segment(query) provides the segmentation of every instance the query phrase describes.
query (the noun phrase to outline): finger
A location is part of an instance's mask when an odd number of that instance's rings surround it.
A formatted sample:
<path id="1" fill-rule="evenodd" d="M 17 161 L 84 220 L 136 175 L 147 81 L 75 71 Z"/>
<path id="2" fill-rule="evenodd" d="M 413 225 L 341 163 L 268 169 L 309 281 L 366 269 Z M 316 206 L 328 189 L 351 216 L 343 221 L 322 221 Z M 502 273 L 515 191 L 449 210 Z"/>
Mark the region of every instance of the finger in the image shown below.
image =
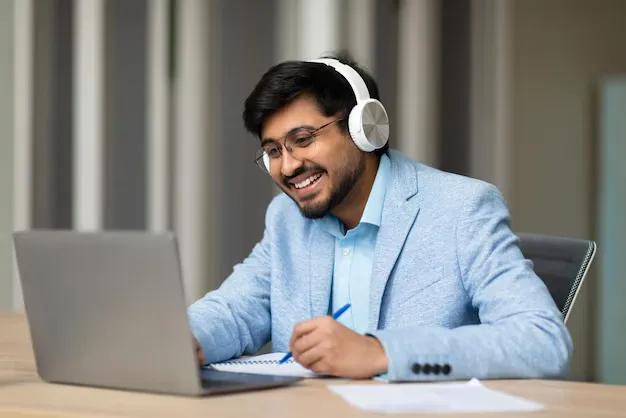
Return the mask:
<path id="1" fill-rule="evenodd" d="M 200 366 L 204 364 L 204 360 L 205 360 L 203 351 L 196 337 L 192 335 L 192 339 L 196 358 L 197 361 Z"/>
<path id="2" fill-rule="evenodd" d="M 331 371 L 331 367 L 327 359 L 323 356 L 321 356 L 318 360 L 311 363 L 307 368 L 312 371 L 316 373 L 325 374 L 333 374 Z"/>
<path id="3" fill-rule="evenodd" d="M 289 342 L 289 347 L 291 348 L 297 339 L 305 335 L 310 333 L 319 327 L 319 319 L 312 319 L 310 320 L 303 321 L 295 325 L 291 338 Z"/>
<path id="4" fill-rule="evenodd" d="M 203 365 L 205 360 L 203 350 L 199 347 L 197 347 L 196 352 L 196 358 L 199 366 Z"/>
<path id="5" fill-rule="evenodd" d="M 300 337 L 293 342 L 290 346 L 292 353 L 296 354 L 302 354 L 307 351 L 311 349 L 317 345 L 321 342 L 320 333 L 316 330 L 311 332 Z"/>
<path id="6" fill-rule="evenodd" d="M 320 345 L 319 344 L 301 353 L 295 354 L 294 352 L 294 357 L 299 364 L 306 368 L 310 368 L 313 364 L 318 363 L 324 358 L 324 350 L 320 349 Z"/>

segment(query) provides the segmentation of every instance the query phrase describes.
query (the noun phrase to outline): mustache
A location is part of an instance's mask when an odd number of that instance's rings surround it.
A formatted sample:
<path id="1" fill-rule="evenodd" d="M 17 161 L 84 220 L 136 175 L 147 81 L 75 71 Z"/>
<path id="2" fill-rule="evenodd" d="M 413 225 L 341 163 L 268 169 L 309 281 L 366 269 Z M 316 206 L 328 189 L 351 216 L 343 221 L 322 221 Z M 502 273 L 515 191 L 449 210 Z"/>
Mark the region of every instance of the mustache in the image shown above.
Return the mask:
<path id="1" fill-rule="evenodd" d="M 310 164 L 312 165 L 302 166 L 295 170 L 293 174 L 289 176 L 282 175 L 283 182 L 287 186 L 289 186 L 289 181 L 303 174 L 310 173 L 319 172 L 323 172 L 327 171 L 321 166 L 316 164 Z"/>

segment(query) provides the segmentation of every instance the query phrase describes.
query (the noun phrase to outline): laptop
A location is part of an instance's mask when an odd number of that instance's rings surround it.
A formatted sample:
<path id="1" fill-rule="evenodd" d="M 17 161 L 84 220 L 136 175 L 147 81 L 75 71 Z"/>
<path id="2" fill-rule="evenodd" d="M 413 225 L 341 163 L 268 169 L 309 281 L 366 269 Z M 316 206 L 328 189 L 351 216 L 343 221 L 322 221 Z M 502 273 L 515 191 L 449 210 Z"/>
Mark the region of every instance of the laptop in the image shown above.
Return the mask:
<path id="1" fill-rule="evenodd" d="M 179 395 L 198 396 L 279 387 L 298 382 L 299 377 L 222 372 L 197 366 L 187 314 L 176 239 L 173 234 L 124 231 L 84 232 L 61 230 L 16 231 L 13 236 L 26 313 L 30 329 L 37 371 L 41 379 L 48 382 Z"/>

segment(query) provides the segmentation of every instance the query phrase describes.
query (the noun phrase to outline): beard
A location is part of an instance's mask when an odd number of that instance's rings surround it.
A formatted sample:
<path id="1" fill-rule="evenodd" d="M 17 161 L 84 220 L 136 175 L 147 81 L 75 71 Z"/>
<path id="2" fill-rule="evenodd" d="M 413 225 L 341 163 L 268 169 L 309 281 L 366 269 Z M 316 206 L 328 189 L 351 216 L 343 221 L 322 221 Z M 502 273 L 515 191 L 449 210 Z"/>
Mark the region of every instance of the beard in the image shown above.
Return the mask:
<path id="1" fill-rule="evenodd" d="M 329 197 L 322 201 L 316 201 L 317 195 L 299 203 L 294 197 L 287 193 L 294 202 L 298 205 L 303 216 L 310 219 L 317 219 L 322 218 L 328 214 L 348 196 L 359 179 L 365 170 L 365 158 L 361 153 L 357 161 L 353 160 L 353 164 L 344 164 L 342 169 L 337 173 L 336 178 L 339 180 L 334 184 L 330 185 Z M 316 165 L 303 166 L 290 177 L 292 177 L 309 172 L 315 172 L 328 173 L 322 166 Z M 287 187 L 291 187 L 285 178 L 284 183 Z"/>

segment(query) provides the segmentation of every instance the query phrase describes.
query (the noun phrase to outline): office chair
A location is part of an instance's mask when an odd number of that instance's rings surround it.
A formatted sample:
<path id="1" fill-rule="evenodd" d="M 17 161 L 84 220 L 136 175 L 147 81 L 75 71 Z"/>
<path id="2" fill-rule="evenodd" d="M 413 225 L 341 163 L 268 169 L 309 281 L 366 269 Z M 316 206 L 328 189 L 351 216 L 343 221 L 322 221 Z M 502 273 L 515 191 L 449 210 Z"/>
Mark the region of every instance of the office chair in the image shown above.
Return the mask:
<path id="1" fill-rule="evenodd" d="M 520 249 L 525 257 L 534 263 L 534 271 L 545 283 L 558 308 L 562 313 L 565 322 L 567 322 L 572 307 L 595 255 L 597 243 L 587 240 L 531 233 L 518 233 Z"/>

